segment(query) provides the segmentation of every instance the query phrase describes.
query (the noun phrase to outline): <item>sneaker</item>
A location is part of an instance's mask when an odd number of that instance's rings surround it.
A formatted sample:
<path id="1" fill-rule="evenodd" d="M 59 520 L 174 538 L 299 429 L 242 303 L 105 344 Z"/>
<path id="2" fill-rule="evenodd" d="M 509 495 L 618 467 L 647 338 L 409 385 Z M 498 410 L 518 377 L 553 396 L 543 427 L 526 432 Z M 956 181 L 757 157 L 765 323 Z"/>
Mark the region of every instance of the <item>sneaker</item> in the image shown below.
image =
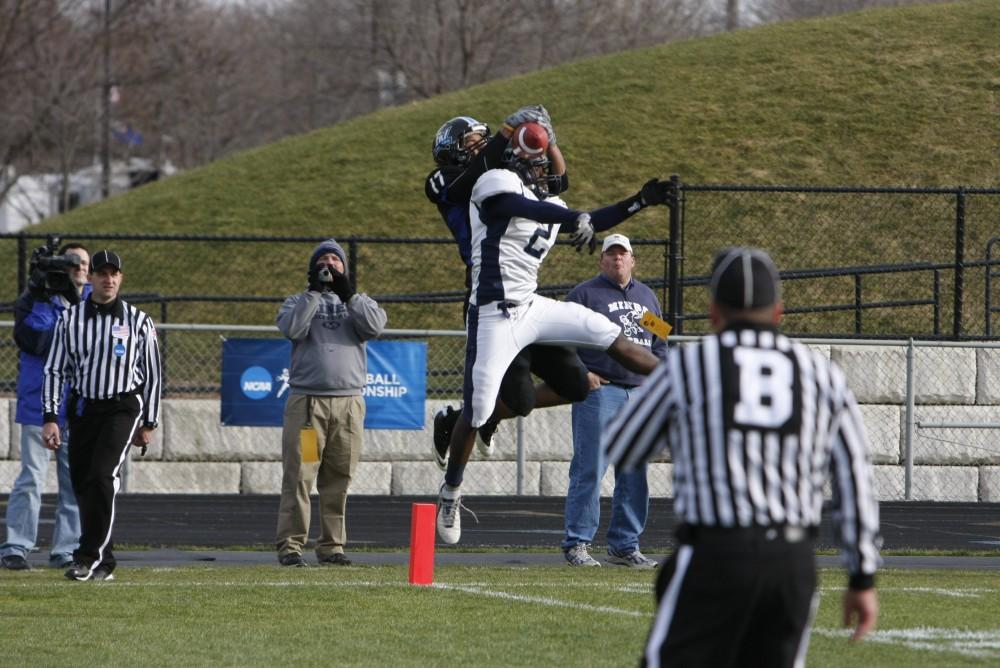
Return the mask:
<path id="1" fill-rule="evenodd" d="M 602 565 L 588 554 L 589 544 L 585 543 L 579 543 L 563 551 L 564 555 L 569 565 L 575 567 L 599 567 Z"/>
<path id="2" fill-rule="evenodd" d="M 494 436 L 499 424 L 500 419 L 491 418 L 478 428 L 477 433 L 476 445 L 481 456 L 487 458 L 492 456 L 494 452 Z"/>
<path id="3" fill-rule="evenodd" d="M 344 566 L 351 565 L 351 560 L 346 557 L 343 553 L 335 553 L 325 558 L 319 559 L 318 562 L 321 565 L 333 565 Z"/>
<path id="4" fill-rule="evenodd" d="M 91 571 L 91 580 L 96 581 L 103 581 L 108 582 L 114 580 L 113 569 L 105 564 L 101 564 Z"/>
<path id="5" fill-rule="evenodd" d="M 72 580 L 85 581 L 91 579 L 92 575 L 91 569 L 85 566 L 74 562 L 70 566 L 64 573 L 65 577 Z"/>
<path id="6" fill-rule="evenodd" d="M 461 524 L 460 511 L 462 507 L 461 498 L 461 493 L 458 489 L 451 491 L 447 490 L 447 483 L 442 483 L 439 492 L 438 508 L 436 520 L 437 532 L 443 542 L 449 544 L 456 544 L 461 539 Z"/>
<path id="7" fill-rule="evenodd" d="M 31 566 L 30 565 L 24 556 L 17 554 L 11 554 L 2 557 L 0 560 L 3 568 L 10 570 L 30 570 Z"/>
<path id="8" fill-rule="evenodd" d="M 436 463 L 441 470 L 445 470 L 447 466 L 448 453 L 452 432 L 461 412 L 448 405 L 446 408 L 436 413 L 433 422 L 433 451 Z"/>
<path id="9" fill-rule="evenodd" d="M 644 570 L 657 568 L 658 562 L 647 557 L 640 552 L 638 548 L 626 553 L 622 553 L 608 547 L 608 563 Z"/>
<path id="10" fill-rule="evenodd" d="M 279 562 L 281 566 L 292 567 L 306 567 L 307 564 L 299 553 L 289 553 L 279 557 Z"/>

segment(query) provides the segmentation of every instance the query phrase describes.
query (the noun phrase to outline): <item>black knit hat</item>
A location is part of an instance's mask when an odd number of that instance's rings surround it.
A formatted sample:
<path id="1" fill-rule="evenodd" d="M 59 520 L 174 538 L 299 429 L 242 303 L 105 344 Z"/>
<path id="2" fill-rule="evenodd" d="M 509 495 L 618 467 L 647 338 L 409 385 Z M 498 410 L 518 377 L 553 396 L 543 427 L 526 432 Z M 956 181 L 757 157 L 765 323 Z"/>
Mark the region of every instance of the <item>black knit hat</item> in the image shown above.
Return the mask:
<path id="1" fill-rule="evenodd" d="M 760 249 L 747 247 L 732 247 L 720 251 L 713 260 L 710 290 L 713 301 L 721 305 L 739 309 L 753 309 L 772 305 L 780 300 L 781 290 L 779 274 L 774 262 L 766 252 Z"/>

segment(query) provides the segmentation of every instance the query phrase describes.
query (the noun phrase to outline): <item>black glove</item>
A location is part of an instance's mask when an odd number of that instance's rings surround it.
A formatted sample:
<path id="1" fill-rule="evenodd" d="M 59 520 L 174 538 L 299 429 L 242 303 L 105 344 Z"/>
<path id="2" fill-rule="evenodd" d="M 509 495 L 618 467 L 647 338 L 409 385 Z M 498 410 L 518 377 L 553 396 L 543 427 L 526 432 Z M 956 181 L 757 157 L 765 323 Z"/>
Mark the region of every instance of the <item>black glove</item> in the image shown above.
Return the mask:
<path id="1" fill-rule="evenodd" d="M 346 304 L 350 298 L 355 294 L 350 281 L 346 275 L 331 268 L 332 280 L 330 289 L 340 298 L 342 302 Z"/>
<path id="2" fill-rule="evenodd" d="M 79 303 L 80 299 L 80 295 L 75 284 L 71 280 L 69 287 L 64 290 L 62 294 L 66 299 L 70 305 L 75 305 Z"/>
<path id="3" fill-rule="evenodd" d="M 28 289 L 35 300 L 38 301 L 45 299 L 46 293 L 46 271 L 35 268 L 30 271 L 28 282 Z"/>
<path id="4" fill-rule="evenodd" d="M 667 181 L 660 182 L 658 178 L 653 178 L 643 185 L 638 195 L 643 206 L 652 206 L 665 204 L 668 200 L 670 183 Z"/>
<path id="5" fill-rule="evenodd" d="M 308 290 L 318 292 L 323 292 L 328 289 L 328 283 L 321 281 L 319 273 L 321 268 L 320 266 L 313 266 L 308 273 Z"/>

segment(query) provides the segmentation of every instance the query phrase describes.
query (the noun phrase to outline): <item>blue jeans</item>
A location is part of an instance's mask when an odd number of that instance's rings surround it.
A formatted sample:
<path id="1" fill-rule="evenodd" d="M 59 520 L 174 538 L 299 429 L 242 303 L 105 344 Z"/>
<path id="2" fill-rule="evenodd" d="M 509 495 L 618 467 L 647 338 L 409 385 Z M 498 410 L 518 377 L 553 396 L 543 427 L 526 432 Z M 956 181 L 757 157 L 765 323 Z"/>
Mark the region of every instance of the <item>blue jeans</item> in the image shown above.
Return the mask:
<path id="1" fill-rule="evenodd" d="M 0 556 L 15 555 L 26 556 L 35 546 L 39 521 L 42 491 L 46 477 L 50 451 L 43 446 L 41 436 L 42 426 L 21 424 L 21 471 L 13 486 L 8 503 L 6 515 L 7 539 L 0 547 Z M 56 454 L 58 481 L 58 495 L 54 529 L 49 560 L 56 562 L 72 557 L 73 552 L 78 546 L 80 531 L 79 513 L 70 477 L 68 451 L 68 432 L 64 430 L 61 435 L 63 442 Z"/>
<path id="2" fill-rule="evenodd" d="M 600 482 L 609 464 L 600 447 L 600 439 L 603 429 L 629 399 L 634 390 L 608 384 L 591 391 L 585 401 L 572 404 L 573 456 L 571 461 L 565 511 L 565 537 L 561 545 L 565 551 L 577 544 L 593 542 L 600 520 Z M 612 515 L 607 536 L 608 547 L 620 553 L 627 553 L 636 549 L 647 518 L 649 497 L 646 464 L 640 468 L 626 474 L 615 471 L 615 484 L 612 502 Z"/>

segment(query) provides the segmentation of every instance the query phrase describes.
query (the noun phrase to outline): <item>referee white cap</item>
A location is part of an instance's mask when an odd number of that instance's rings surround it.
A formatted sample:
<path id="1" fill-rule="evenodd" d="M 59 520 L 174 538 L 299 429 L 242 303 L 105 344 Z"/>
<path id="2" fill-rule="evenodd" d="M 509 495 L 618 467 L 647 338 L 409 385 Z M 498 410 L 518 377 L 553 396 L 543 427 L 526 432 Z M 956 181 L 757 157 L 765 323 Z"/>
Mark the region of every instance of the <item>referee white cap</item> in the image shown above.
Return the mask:
<path id="1" fill-rule="evenodd" d="M 713 301 L 721 305 L 739 309 L 753 309 L 772 305 L 779 301 L 781 292 L 779 273 L 773 261 L 767 253 L 761 249 L 748 247 L 732 247 L 720 251 L 713 260 L 710 290 Z"/>

